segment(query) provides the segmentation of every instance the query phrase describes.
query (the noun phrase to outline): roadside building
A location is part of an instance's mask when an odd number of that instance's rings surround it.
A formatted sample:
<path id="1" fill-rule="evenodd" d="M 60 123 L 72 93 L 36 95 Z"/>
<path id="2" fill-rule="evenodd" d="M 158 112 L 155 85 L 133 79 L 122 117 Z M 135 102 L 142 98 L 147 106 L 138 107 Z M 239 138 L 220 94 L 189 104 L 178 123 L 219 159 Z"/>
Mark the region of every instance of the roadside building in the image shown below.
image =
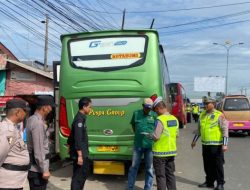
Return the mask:
<path id="1" fill-rule="evenodd" d="M 44 71 L 22 63 L 17 61 L 11 60 L 7 60 L 6 69 L 6 84 L 5 95 L 8 96 L 12 96 L 24 94 L 26 95 L 37 94 L 48 94 L 53 95 L 53 73 L 47 72 Z"/>
<path id="2" fill-rule="evenodd" d="M 53 95 L 53 72 L 45 72 L 42 67 L 40 62 L 35 61 L 30 64 L 27 62 L 24 63 L 20 62 L 10 50 L 0 42 L 0 96 L 10 96 L 25 95 L 44 94 L 48 94 Z"/>

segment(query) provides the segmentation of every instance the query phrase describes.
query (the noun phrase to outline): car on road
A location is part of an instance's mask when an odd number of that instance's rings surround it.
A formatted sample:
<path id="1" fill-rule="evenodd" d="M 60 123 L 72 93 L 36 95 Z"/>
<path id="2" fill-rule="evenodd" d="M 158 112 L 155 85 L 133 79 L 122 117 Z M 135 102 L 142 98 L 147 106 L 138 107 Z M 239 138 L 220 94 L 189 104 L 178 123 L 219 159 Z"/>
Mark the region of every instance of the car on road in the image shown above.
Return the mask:
<path id="1" fill-rule="evenodd" d="M 246 96 L 242 95 L 229 95 L 231 96 L 227 96 L 217 105 L 217 109 L 223 112 L 225 116 L 229 123 L 229 130 L 232 131 L 237 131 L 248 132 L 249 135 L 250 131 L 250 104 L 249 100 Z"/>

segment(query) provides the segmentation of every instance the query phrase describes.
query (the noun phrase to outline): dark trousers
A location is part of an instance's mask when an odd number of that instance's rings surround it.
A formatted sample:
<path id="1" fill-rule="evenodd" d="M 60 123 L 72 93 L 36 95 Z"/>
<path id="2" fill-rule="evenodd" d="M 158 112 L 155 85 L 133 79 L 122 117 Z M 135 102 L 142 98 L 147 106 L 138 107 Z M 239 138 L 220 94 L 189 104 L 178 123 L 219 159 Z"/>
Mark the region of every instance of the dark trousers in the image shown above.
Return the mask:
<path id="1" fill-rule="evenodd" d="M 174 173 L 175 169 L 174 156 L 170 156 L 172 157 L 153 157 L 153 164 L 155 171 L 157 186 L 157 190 L 166 190 L 166 188 L 169 190 L 176 190 L 176 181 Z"/>
<path id="2" fill-rule="evenodd" d="M 191 123 L 191 113 L 189 112 L 187 112 L 187 123 Z"/>
<path id="3" fill-rule="evenodd" d="M 81 166 L 77 164 L 77 160 L 74 160 L 73 163 L 73 174 L 71 184 L 71 190 L 83 190 L 85 182 L 87 178 L 89 170 L 89 162 L 88 158 L 84 158 L 83 161 L 83 165 Z"/>
<path id="4" fill-rule="evenodd" d="M 48 182 L 49 181 L 42 178 L 42 173 L 40 173 L 29 171 L 28 174 L 28 178 L 30 189 L 31 190 L 46 190 L 47 184 Z"/>
<path id="5" fill-rule="evenodd" d="M 217 181 L 217 184 L 221 184 L 223 185 L 225 183 L 224 178 L 224 167 L 223 169 L 224 161 L 224 154 L 222 150 L 222 145 L 204 145 L 202 146 L 203 160 L 204 164 L 204 168 L 206 175 L 206 182 L 209 184 L 214 184 L 214 181 Z"/>
<path id="6" fill-rule="evenodd" d="M 198 122 L 199 116 L 200 115 L 196 114 L 193 113 L 192 115 L 195 122 L 196 124 Z"/>

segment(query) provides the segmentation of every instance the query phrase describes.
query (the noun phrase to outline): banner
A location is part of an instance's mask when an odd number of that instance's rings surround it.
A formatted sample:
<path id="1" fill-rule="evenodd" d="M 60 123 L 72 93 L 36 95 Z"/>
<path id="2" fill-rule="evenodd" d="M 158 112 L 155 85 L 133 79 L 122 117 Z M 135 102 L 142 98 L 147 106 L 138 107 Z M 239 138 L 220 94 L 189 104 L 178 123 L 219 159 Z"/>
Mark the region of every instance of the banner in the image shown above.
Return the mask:
<path id="1" fill-rule="evenodd" d="M 201 92 L 224 92 L 225 90 L 225 77 L 220 77 L 218 76 L 214 77 L 210 76 L 212 77 L 195 77 L 194 80 L 194 91 Z"/>

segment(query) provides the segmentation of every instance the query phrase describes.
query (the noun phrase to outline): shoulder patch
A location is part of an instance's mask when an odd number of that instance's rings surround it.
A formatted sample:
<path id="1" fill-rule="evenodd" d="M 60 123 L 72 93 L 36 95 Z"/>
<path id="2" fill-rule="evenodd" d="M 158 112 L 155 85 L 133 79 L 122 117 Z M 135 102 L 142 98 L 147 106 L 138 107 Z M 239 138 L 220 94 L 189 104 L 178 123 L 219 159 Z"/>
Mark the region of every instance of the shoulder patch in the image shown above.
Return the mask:
<path id="1" fill-rule="evenodd" d="M 175 120 L 171 120 L 167 121 L 168 128 L 169 127 L 173 127 L 177 126 L 177 121 Z"/>
<path id="2" fill-rule="evenodd" d="M 82 123 L 78 123 L 77 127 L 78 126 L 80 128 L 84 125 Z"/>
<path id="3" fill-rule="evenodd" d="M 212 120 L 216 117 L 215 116 L 213 113 L 210 117 L 211 121 Z"/>

